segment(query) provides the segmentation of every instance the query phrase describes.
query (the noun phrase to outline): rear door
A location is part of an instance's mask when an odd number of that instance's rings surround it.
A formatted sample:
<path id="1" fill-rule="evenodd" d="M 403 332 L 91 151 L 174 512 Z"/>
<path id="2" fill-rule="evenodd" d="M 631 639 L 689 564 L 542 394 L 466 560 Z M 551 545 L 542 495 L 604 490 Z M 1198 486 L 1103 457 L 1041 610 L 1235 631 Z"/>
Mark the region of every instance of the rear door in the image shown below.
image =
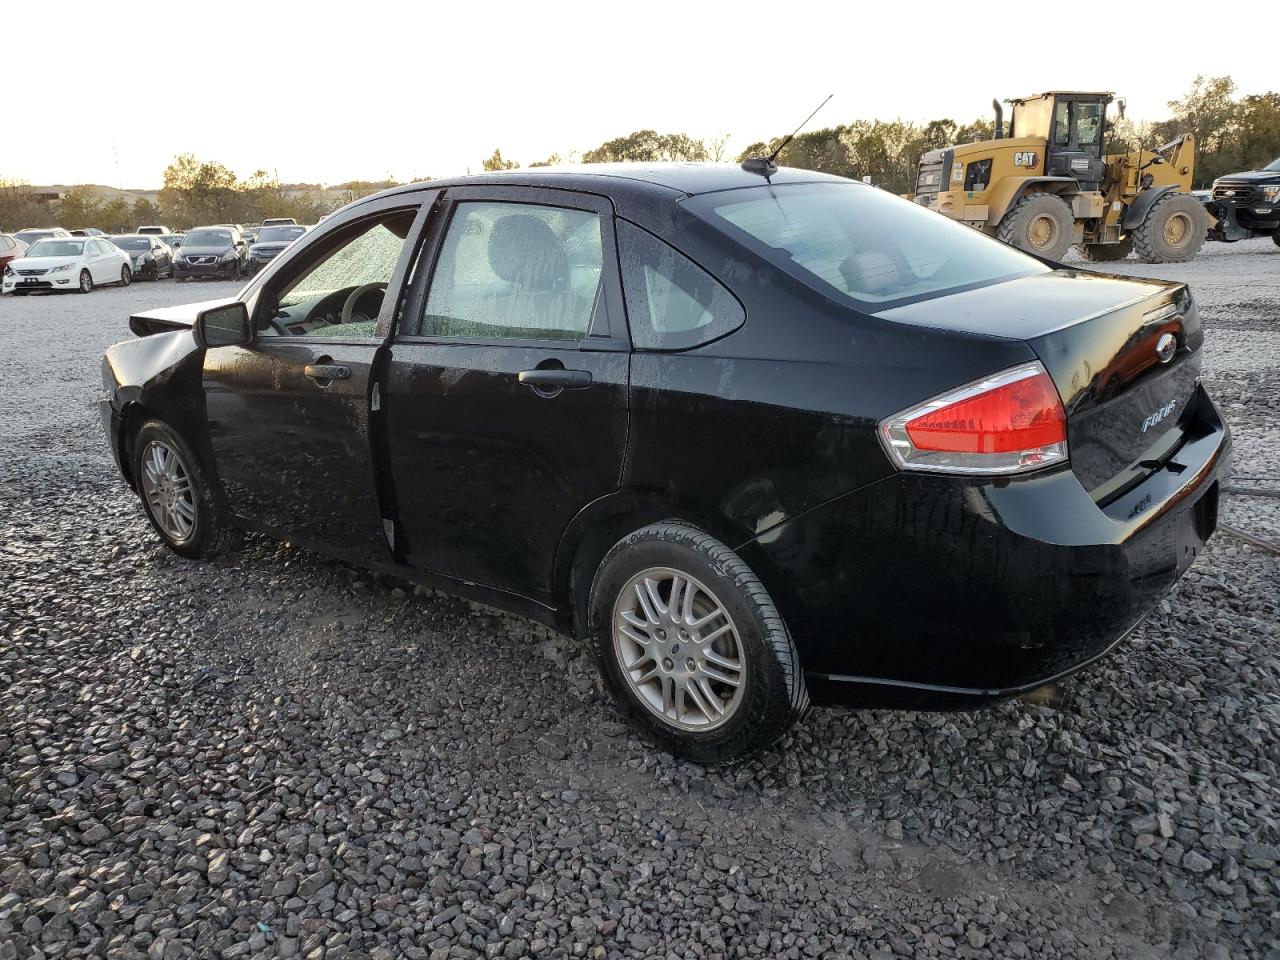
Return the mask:
<path id="1" fill-rule="evenodd" d="M 287 264 L 250 290 L 249 306 L 259 334 L 250 347 L 209 349 L 204 360 L 204 383 L 209 432 L 217 472 L 231 509 L 244 520 L 300 543 L 317 546 L 359 562 L 389 560 L 371 456 L 370 417 L 371 375 L 402 288 L 422 216 L 423 194 L 408 194 L 361 206 L 319 234 Z"/>
<path id="2" fill-rule="evenodd" d="M 108 256 L 101 241 L 90 239 L 84 241 L 86 262 L 95 284 L 103 284 L 119 280 L 119 267 L 114 258 Z"/>
<path id="3" fill-rule="evenodd" d="M 618 488 L 627 440 L 629 352 L 619 284 L 611 204 L 604 198 L 565 191 L 527 188 L 464 188 L 450 191 L 433 230 L 431 271 L 423 270 L 391 349 L 385 384 L 387 445 L 397 507 L 397 548 L 408 563 L 436 573 L 550 603 L 553 554 L 568 523 L 584 506 Z"/>

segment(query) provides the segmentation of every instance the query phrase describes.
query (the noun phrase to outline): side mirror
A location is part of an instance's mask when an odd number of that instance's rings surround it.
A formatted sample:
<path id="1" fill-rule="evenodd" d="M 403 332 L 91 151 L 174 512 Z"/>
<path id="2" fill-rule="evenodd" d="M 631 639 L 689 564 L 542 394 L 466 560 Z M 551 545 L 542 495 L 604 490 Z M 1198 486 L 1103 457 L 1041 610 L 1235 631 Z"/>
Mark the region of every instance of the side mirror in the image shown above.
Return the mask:
<path id="1" fill-rule="evenodd" d="M 1125 118 L 1126 106 L 1126 101 L 1123 97 L 1117 100 L 1118 114 L 1121 119 Z"/>
<path id="2" fill-rule="evenodd" d="M 254 336 L 247 307 L 243 302 L 235 302 L 200 311 L 197 315 L 193 328 L 195 339 L 199 346 L 206 349 L 227 346 L 244 346 L 252 343 Z"/>

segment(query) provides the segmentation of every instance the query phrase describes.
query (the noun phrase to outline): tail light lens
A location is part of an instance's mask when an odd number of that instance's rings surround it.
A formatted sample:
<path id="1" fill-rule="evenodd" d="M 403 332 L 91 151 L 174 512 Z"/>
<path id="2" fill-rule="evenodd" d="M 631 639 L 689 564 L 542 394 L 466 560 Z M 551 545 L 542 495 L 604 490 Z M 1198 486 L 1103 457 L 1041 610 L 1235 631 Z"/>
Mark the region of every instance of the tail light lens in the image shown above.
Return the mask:
<path id="1" fill-rule="evenodd" d="M 1054 383 L 1040 362 L 1018 366 L 949 392 L 880 422 L 879 433 L 890 457 L 900 469 L 950 473 L 1006 475 L 1032 471 L 1067 461 L 1066 414 Z"/>

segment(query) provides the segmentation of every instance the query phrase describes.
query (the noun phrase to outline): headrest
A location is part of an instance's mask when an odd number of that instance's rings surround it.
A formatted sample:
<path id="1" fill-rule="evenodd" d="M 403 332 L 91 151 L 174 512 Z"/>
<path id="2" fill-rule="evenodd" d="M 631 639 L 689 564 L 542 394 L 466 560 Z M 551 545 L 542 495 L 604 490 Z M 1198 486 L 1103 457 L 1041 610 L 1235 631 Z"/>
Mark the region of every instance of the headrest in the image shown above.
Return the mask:
<path id="1" fill-rule="evenodd" d="M 568 267 L 562 245 L 550 227 L 540 217 L 524 214 L 514 214 L 503 217 L 494 223 L 488 241 L 488 257 L 492 271 L 503 280 L 535 291 L 546 291 L 555 289 L 568 279 Z"/>

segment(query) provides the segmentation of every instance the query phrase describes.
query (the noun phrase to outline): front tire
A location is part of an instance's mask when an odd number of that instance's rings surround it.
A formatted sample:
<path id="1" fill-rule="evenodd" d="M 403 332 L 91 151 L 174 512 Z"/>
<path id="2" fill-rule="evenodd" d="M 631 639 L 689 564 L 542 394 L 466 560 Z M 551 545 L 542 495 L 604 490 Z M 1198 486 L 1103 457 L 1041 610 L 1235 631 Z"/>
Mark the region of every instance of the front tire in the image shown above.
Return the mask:
<path id="1" fill-rule="evenodd" d="M 589 622 L 598 644 L 601 671 L 619 704 L 635 724 L 672 754 L 703 764 L 727 763 L 745 758 L 774 744 L 808 710 L 809 702 L 798 653 L 783 620 L 761 582 L 738 555 L 709 534 L 683 522 L 667 521 L 639 529 L 618 542 L 604 557 L 591 586 Z"/>
<path id="2" fill-rule="evenodd" d="M 1157 200 L 1143 221 L 1133 232 L 1135 248 L 1140 259 L 1147 263 L 1183 262 L 1194 258 L 1206 240 L 1208 225 L 1207 214 L 1203 204 L 1188 194 L 1170 193 Z"/>
<path id="3" fill-rule="evenodd" d="M 94 286 L 92 277 L 88 269 L 82 269 L 79 278 L 78 292 L 81 294 L 87 294 L 91 292 Z"/>
<path id="4" fill-rule="evenodd" d="M 159 420 L 149 420 L 141 427 L 132 445 L 134 479 L 146 514 L 153 527 L 170 549 L 182 556 L 193 559 L 210 558 L 232 547 L 238 539 L 240 533 L 227 525 L 214 507 L 214 496 L 196 456 L 189 446 L 171 427 Z"/>
<path id="5" fill-rule="evenodd" d="M 1070 206 L 1057 195 L 1046 193 L 1035 193 L 1024 197 L 1005 214 L 998 227 L 997 236 L 1001 241 L 1038 256 L 1059 262 L 1070 247 L 1073 239 L 1074 217 Z"/>
<path id="6" fill-rule="evenodd" d="M 1274 233 L 1273 232 L 1272 237 L 1273 243 L 1278 247 L 1280 247 L 1280 231 L 1278 231 Z"/>

